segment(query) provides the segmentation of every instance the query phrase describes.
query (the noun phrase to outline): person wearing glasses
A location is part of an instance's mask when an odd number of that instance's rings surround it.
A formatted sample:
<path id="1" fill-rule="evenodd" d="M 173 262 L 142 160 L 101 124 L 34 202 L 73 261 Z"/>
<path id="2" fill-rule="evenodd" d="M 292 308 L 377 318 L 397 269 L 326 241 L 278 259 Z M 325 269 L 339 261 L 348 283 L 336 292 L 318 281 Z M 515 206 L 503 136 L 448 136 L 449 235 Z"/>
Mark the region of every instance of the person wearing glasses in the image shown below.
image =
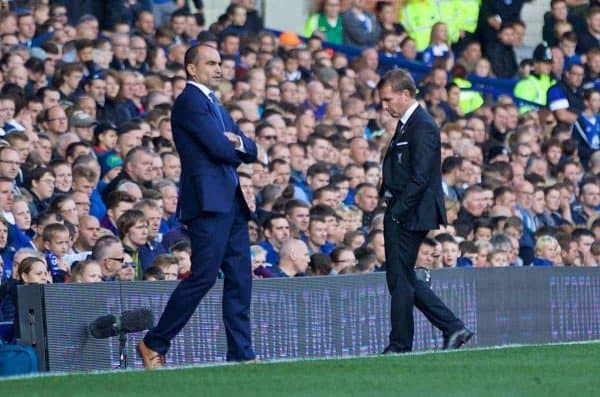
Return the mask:
<path id="1" fill-rule="evenodd" d="M 106 235 L 97 240 L 92 251 L 92 258 L 100 264 L 102 275 L 102 281 L 117 281 L 117 275 L 122 268 L 125 262 L 125 254 L 123 246 L 121 242 L 117 237 L 110 235 Z"/>
<path id="2" fill-rule="evenodd" d="M 348 247 L 343 246 L 339 246 L 332 251 L 330 255 L 332 262 L 332 267 L 329 275 L 335 275 L 340 274 L 343 270 L 348 268 L 352 268 L 356 266 L 358 262 L 353 251 Z"/>

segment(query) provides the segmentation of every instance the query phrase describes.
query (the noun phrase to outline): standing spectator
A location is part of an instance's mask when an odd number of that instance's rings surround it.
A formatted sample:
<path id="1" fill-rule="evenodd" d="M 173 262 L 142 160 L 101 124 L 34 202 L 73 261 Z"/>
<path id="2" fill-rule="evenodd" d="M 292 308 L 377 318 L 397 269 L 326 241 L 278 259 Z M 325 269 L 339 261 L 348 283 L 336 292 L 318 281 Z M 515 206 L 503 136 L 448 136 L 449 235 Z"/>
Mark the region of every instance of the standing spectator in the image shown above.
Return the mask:
<path id="1" fill-rule="evenodd" d="M 579 54 L 584 54 L 593 49 L 600 47 L 600 7 L 595 6 L 589 9 L 586 19 L 586 27 L 578 36 L 577 50 L 575 51 Z"/>
<path id="2" fill-rule="evenodd" d="M 334 44 L 343 44 L 342 18 L 340 12 L 340 0 L 326 0 L 322 3 L 322 7 L 317 13 L 310 15 L 308 20 L 306 21 L 304 29 L 304 36 L 309 37 L 315 34 L 321 35 L 324 41 Z"/>
<path id="3" fill-rule="evenodd" d="M 363 0 L 352 0 L 352 6 L 342 15 L 343 37 L 343 44 L 360 47 L 370 47 L 376 45 L 381 33 L 381 28 L 374 16 L 365 9 L 365 5 Z"/>
<path id="4" fill-rule="evenodd" d="M 595 89 L 589 89 L 584 92 L 583 96 L 585 109 L 579 115 L 573 129 L 573 139 L 578 143 L 578 152 L 581 163 L 584 169 L 588 170 L 590 165 L 590 161 L 592 154 L 600 148 L 600 92 Z"/>
<path id="5" fill-rule="evenodd" d="M 514 24 L 503 24 L 498 31 L 498 40 L 490 43 L 486 48 L 486 56 L 489 60 L 492 66 L 492 69 L 495 75 L 500 78 L 512 78 L 516 76 L 518 69 L 515 52 L 513 46 L 515 38 Z"/>
<path id="6" fill-rule="evenodd" d="M 582 64 L 573 63 L 566 68 L 562 79 L 549 89 L 547 95 L 549 108 L 554 114 L 558 122 L 570 125 L 574 124 L 577 120 L 579 116 L 585 109 L 582 86 L 584 75 L 584 69 Z"/>

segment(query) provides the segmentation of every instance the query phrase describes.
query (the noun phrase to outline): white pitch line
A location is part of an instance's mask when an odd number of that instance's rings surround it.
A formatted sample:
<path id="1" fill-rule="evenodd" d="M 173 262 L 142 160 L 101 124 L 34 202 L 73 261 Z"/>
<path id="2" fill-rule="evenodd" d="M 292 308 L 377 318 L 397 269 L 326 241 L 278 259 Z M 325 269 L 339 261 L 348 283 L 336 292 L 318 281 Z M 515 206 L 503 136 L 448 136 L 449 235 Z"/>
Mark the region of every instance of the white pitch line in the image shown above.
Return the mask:
<path id="1" fill-rule="evenodd" d="M 251 364 L 222 362 L 168 367 L 159 369 L 158 371 L 171 371 L 201 368 L 222 367 L 226 366 L 263 365 L 275 365 L 283 363 L 308 362 L 321 361 L 344 360 L 361 360 L 384 359 L 391 357 L 405 357 L 442 354 L 460 354 L 465 352 L 498 350 L 528 347 L 561 346 L 593 344 L 599 344 L 600 340 L 591 340 L 589 341 L 578 341 L 554 343 L 534 344 L 513 344 L 497 346 L 467 348 L 452 350 L 421 351 L 399 354 L 385 355 L 341 356 L 325 357 L 286 359 L 275 359 Z M 0 383 L 4 381 L 24 380 L 29 379 L 76 376 L 85 375 L 116 375 L 135 372 L 143 372 L 146 370 L 139 368 L 122 370 L 116 369 L 111 370 L 91 371 L 40 373 L 7 377 L 0 377 Z"/>

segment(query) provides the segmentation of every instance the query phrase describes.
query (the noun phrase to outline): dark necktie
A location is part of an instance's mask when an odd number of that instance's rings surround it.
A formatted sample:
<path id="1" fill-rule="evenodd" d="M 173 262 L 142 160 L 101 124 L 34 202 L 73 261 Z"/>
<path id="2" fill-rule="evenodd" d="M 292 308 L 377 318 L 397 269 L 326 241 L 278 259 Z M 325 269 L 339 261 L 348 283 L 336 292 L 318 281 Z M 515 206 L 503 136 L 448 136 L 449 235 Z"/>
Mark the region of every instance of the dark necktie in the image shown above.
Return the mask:
<path id="1" fill-rule="evenodd" d="M 217 98 L 213 92 L 210 92 L 209 95 L 210 100 L 213 110 L 216 114 L 220 122 L 223 132 L 225 132 L 225 127 L 223 119 L 220 108 L 220 104 Z M 238 183 L 238 178 L 236 170 L 233 166 L 229 165 L 230 166 L 226 166 L 233 179 L 236 187 Z"/>

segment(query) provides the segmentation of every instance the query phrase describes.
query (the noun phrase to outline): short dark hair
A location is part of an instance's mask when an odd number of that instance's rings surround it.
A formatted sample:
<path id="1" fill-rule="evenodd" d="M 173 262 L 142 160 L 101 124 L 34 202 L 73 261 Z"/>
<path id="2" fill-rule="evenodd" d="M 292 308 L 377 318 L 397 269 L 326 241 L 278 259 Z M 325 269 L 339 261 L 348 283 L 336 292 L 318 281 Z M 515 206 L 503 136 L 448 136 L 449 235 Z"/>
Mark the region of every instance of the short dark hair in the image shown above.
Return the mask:
<path id="1" fill-rule="evenodd" d="M 413 99 L 416 95 L 416 85 L 411 75 L 407 70 L 403 69 L 395 69 L 389 71 L 385 73 L 377 85 L 378 90 L 380 90 L 386 86 L 390 86 L 391 90 L 395 92 L 399 92 L 404 90 L 408 90 L 410 94 Z"/>

